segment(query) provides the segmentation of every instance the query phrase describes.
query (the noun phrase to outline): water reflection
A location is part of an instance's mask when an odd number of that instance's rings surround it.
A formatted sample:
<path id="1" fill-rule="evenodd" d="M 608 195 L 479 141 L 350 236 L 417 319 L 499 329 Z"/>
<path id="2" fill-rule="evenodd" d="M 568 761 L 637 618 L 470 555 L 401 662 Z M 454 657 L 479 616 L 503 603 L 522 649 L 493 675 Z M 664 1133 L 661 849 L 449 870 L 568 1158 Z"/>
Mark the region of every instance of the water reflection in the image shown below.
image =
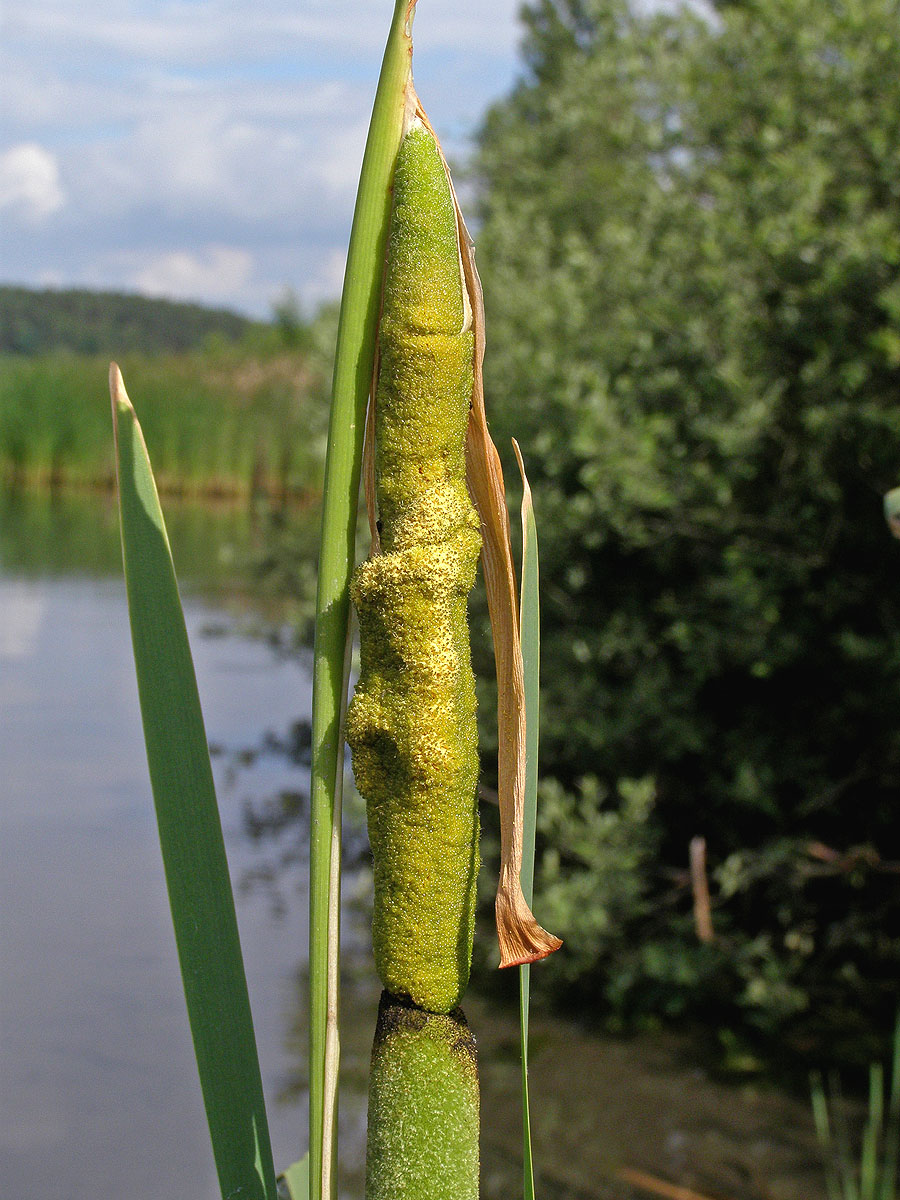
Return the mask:
<path id="1" fill-rule="evenodd" d="M 0 919 L 0 1175 L 4 1197 L 91 1200 L 105 1194 L 160 1200 L 217 1194 L 169 921 L 143 749 L 113 509 L 89 501 L 72 506 L 5 502 L 0 509 Z M 240 622 L 209 601 L 193 598 L 186 607 L 233 874 L 277 1164 L 286 1164 L 306 1147 L 305 1053 L 306 865 L 308 661 L 264 640 L 234 635 Z M 805 1105 L 752 1088 L 734 1089 L 709 1079 L 675 1039 L 610 1041 L 537 1012 L 533 1022 L 532 1079 L 540 1195 L 620 1200 L 641 1194 L 614 1180 L 620 1166 L 634 1166 L 720 1200 L 805 1200 L 820 1193 Z M 348 803 L 349 870 L 345 878 L 343 996 L 342 1197 L 362 1196 L 366 1075 L 378 996 L 368 937 L 368 875 L 357 809 Z M 514 1016 L 470 992 L 465 1008 L 479 1042 L 483 1081 L 484 1200 L 520 1194 L 516 1026 Z M 171 521 L 175 554 L 192 595 L 224 572 L 223 546 L 251 548 L 257 534 L 249 519 L 211 517 Z"/>
<path id="2" fill-rule="evenodd" d="M 80 1200 L 106 1193 L 162 1200 L 217 1193 L 179 979 L 151 804 L 137 702 L 114 508 L 96 496 L 54 501 L 6 496 L 0 508 L 0 828 L 0 1077 L 0 1173 L 3 1195 L 23 1200 L 51 1195 Z M 209 736 L 229 755 L 247 743 L 249 730 L 279 734 L 310 705 L 306 666 L 257 639 L 203 636 L 234 621 L 204 601 L 190 600 L 187 615 Z M 299 1097 L 278 1100 L 297 1073 L 297 1048 L 286 1044 L 296 997 L 296 967 L 305 955 L 307 932 L 302 886 L 298 886 L 278 923 L 264 898 L 250 892 L 238 908 L 278 1162 L 296 1157 L 305 1144 L 306 1111 Z M 183 511 L 170 522 L 176 558 L 193 566 L 182 578 L 204 588 L 251 545 L 252 527 L 239 513 L 213 518 Z M 216 767 L 230 860 L 236 880 L 256 867 L 258 855 L 242 831 L 245 798 L 307 787 L 303 767 L 272 755 L 230 780 Z"/>
<path id="3" fill-rule="evenodd" d="M 32 653 L 45 608 L 45 599 L 41 588 L 28 580 L 11 580 L 5 591 L 2 626 L 0 624 L 0 661 L 25 658 Z"/>
<path id="4" fill-rule="evenodd" d="M 123 592 L 118 585 L 56 579 L 28 585 L 34 610 L 28 653 L 21 638 L 0 660 L 0 761 L 4 763 L 0 865 L 0 975 L 3 981 L 0 1046 L 3 1082 L 0 1154 L 5 1196 L 43 1196 L 47 1177 L 67 1180 L 65 1195 L 77 1199 L 118 1192 L 166 1200 L 191 1194 L 216 1194 L 173 945 L 147 779 Z M 274 1101 L 296 1066 L 285 1059 L 284 1039 L 295 997 L 294 971 L 306 948 L 305 912 L 299 900 L 274 924 L 267 903 L 251 894 L 240 905 L 239 917 L 268 1092 L 273 1102 L 273 1133 L 283 1162 L 304 1144 L 303 1105 L 279 1106 Z M 200 636 L 211 610 L 190 604 L 187 613 L 209 732 L 222 746 L 240 746 L 249 724 L 262 719 L 276 728 L 309 703 L 306 673 L 259 642 Z M 256 864 L 252 848 L 241 834 L 241 793 L 218 779 L 230 859 L 236 878 Z M 273 760 L 241 780 L 259 796 L 276 787 L 306 786 L 298 771 Z M 21 581 L 0 580 L 0 611 L 7 612 L 21 594 Z"/>

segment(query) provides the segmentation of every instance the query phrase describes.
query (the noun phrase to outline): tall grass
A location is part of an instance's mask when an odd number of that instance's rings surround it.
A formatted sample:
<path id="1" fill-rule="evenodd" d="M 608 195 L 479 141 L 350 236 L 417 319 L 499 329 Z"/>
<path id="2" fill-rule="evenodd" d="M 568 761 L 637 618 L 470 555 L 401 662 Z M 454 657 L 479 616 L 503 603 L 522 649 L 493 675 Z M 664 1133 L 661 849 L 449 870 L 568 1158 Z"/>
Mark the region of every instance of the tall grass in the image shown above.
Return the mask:
<path id="1" fill-rule="evenodd" d="M 890 1074 L 886 1081 L 883 1065 L 875 1062 L 870 1066 L 868 1100 L 858 1153 L 854 1153 L 851 1136 L 841 1092 L 840 1081 L 836 1073 L 830 1075 L 827 1089 L 820 1074 L 814 1073 L 811 1079 L 812 1104 L 816 1130 L 824 1165 L 828 1200 L 896 1200 L 900 1191 L 897 1177 L 900 1164 L 900 1013 L 898 1013 L 894 1034 Z"/>
<path id="2" fill-rule="evenodd" d="M 321 483 L 327 415 L 322 366 L 315 358 L 282 352 L 262 354 L 239 348 L 222 348 L 210 354 L 135 355 L 122 361 L 123 370 L 142 398 L 142 422 L 155 466 L 158 487 L 165 493 L 245 496 L 256 490 L 282 494 L 302 494 L 318 489 Z M 54 353 L 36 358 L 0 357 L 0 477 L 10 483 L 68 486 L 111 486 L 115 475 L 107 424 L 95 401 L 109 365 L 105 359 Z"/>

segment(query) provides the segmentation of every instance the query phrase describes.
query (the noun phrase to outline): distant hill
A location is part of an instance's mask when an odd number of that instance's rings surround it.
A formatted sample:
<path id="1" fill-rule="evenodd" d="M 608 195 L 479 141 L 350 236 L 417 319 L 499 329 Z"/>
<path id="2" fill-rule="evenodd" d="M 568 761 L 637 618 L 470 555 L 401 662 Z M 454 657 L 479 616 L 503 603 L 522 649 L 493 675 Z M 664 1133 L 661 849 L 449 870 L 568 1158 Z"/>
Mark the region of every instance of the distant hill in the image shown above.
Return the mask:
<path id="1" fill-rule="evenodd" d="M 0 352 L 29 355 L 58 350 L 114 356 L 130 352 L 184 351 L 201 345 L 213 335 L 235 342 L 262 325 L 230 311 L 127 294 L 76 289 L 58 290 L 36 290 L 15 286 L 0 286 Z"/>

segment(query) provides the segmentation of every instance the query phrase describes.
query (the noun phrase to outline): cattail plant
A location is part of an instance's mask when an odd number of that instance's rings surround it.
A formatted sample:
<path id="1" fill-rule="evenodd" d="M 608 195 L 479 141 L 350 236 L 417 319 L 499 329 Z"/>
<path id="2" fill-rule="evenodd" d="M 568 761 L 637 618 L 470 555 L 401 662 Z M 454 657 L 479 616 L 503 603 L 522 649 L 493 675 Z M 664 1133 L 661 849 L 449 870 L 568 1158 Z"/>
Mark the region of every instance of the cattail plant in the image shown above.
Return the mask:
<path id="1" fill-rule="evenodd" d="M 467 1200 L 478 1195 L 478 1093 L 474 1043 L 459 1005 L 470 971 L 478 865 L 477 759 L 474 685 L 465 608 L 483 537 L 499 662 L 519 667 L 500 680 L 502 710 L 516 717 L 500 734 L 505 753 L 500 782 L 504 856 L 497 916 L 504 964 L 531 962 L 559 946 L 532 918 L 520 887 L 524 697 L 509 536 L 499 463 L 484 422 L 481 377 L 483 310 L 473 255 L 440 147 L 409 79 L 405 81 L 401 137 L 392 173 L 392 198 L 368 431 L 373 442 L 366 489 L 373 526 L 373 554 L 356 572 L 352 589 L 360 623 L 361 673 L 346 723 L 357 783 L 366 800 L 375 879 L 373 936 L 376 965 L 383 985 L 370 1081 L 367 1200 Z"/>
<path id="2" fill-rule="evenodd" d="M 384 986 L 372 1063 L 366 1197 L 474 1197 L 478 1189 L 478 1096 L 474 1044 L 459 1010 L 447 1016 L 461 998 L 469 977 L 478 868 L 477 757 L 474 684 L 465 607 L 481 546 L 478 518 L 466 489 L 464 444 L 473 377 L 472 313 L 464 290 L 455 213 L 445 167 L 431 132 L 415 117 L 397 154 L 379 341 L 379 369 L 375 400 L 375 484 L 380 550 L 357 570 L 352 590 L 360 621 L 361 673 L 346 725 L 357 783 L 366 800 L 375 879 L 373 934 L 376 965 Z"/>
<path id="3" fill-rule="evenodd" d="M 357 570 L 352 588 L 360 623 L 361 673 L 346 724 L 357 784 L 365 798 L 375 871 L 374 946 L 377 971 L 388 990 L 431 1012 L 445 1013 L 459 1002 L 468 980 L 473 931 L 478 852 L 476 703 L 465 608 L 481 547 L 479 521 L 466 489 L 464 442 L 472 388 L 474 338 L 461 273 L 455 214 L 444 166 L 432 134 L 416 119 L 402 141 L 396 165 L 379 346 L 379 373 L 375 399 L 376 461 L 375 476 L 380 550 Z"/>
<path id="4" fill-rule="evenodd" d="M 469 978 L 478 866 L 476 723 L 465 603 L 481 554 L 497 665 L 501 866 L 496 909 L 501 966 L 520 965 L 525 1146 L 524 1200 L 533 1200 L 527 1114 L 527 965 L 561 945 L 537 924 L 529 908 L 536 756 L 537 592 L 534 520 L 525 483 L 523 574 L 529 581 L 519 610 L 502 473 L 487 427 L 482 393 L 483 305 L 473 252 L 439 144 L 412 86 L 410 29 L 415 0 L 396 0 L 360 178 L 339 322 L 323 500 L 313 687 L 310 858 L 310 1152 L 276 1184 L 234 911 L 200 708 L 169 547 L 146 447 L 117 367 L 111 373 L 126 576 L 146 740 L 169 892 L 197 1057 L 223 1199 L 275 1200 L 276 1186 L 296 1200 L 332 1200 L 336 1195 L 341 790 L 345 723 L 360 789 L 366 797 L 375 873 L 373 930 L 376 964 L 384 986 L 372 1055 L 367 1200 L 472 1200 L 478 1193 L 478 1091 L 475 1044 L 459 1005 Z M 361 676 L 348 715 L 350 585 L 363 458 L 373 551 L 352 581 L 361 632 Z"/>

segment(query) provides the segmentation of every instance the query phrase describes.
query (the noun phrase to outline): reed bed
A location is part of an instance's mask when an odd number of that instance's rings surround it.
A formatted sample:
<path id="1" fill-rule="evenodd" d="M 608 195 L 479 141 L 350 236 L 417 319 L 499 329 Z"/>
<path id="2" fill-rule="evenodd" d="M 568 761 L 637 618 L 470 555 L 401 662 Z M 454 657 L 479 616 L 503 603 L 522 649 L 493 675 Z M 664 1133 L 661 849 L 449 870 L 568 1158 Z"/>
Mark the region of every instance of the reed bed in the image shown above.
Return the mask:
<path id="1" fill-rule="evenodd" d="M 244 497 L 256 493 L 284 496 L 304 496 L 320 489 L 327 417 L 327 402 L 322 368 L 314 360 L 283 352 L 267 354 L 224 348 L 212 354 L 135 355 L 123 360 L 123 368 L 141 393 L 143 425 L 156 468 L 157 486 L 167 494 Z M 115 473 L 106 415 L 95 402 L 108 368 L 108 360 L 90 356 L 54 354 L 32 358 L 0 357 L 0 479 L 12 484 L 57 487 L 113 487 Z"/>

